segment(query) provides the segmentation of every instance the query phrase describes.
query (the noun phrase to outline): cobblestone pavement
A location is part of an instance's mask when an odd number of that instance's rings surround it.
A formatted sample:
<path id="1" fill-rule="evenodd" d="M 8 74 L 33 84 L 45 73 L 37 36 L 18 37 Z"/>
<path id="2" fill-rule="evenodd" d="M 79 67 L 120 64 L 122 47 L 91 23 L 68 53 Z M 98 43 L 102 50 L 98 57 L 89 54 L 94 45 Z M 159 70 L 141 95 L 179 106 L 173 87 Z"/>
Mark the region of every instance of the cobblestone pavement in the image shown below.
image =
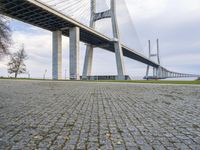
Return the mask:
<path id="1" fill-rule="evenodd" d="M 181 150 L 200 150 L 200 86 L 170 85 L 137 84 L 115 83 L 99 83 L 77 82 L 53 82 L 31 81 L 22 81 L 0 80 L 0 149 L 25 149 L 29 150 L 36 149 L 46 150 L 44 149 L 57 150 L 64 149 L 68 150 L 75 149 L 83 149 L 100 150 L 109 149 L 121 150 L 125 149 L 136 150 L 160 150 L 165 149 L 174 150 L 172 149 Z"/>

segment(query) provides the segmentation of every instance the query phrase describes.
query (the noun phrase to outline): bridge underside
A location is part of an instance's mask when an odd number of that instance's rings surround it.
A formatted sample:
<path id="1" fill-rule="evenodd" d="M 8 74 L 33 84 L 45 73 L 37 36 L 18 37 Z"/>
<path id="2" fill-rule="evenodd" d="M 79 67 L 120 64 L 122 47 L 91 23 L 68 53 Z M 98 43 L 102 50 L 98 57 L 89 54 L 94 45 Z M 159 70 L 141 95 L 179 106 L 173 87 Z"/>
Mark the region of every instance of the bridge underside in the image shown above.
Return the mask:
<path id="1" fill-rule="evenodd" d="M 114 48 L 114 44 L 112 40 L 113 39 L 111 39 L 92 29 L 72 19 L 41 3 L 37 1 L 29 0 L 2 0 L 0 1 L 1 13 L 10 17 L 24 22 L 47 30 L 52 31 L 62 30 L 62 34 L 69 37 L 69 32 L 68 28 L 74 27 L 77 26 L 80 28 L 80 41 L 81 41 L 88 44 L 94 45 L 95 47 L 99 47 L 112 52 L 115 52 Z M 127 57 L 141 62 L 157 68 L 159 65 L 133 50 L 123 45 L 122 44 L 123 54 L 123 55 Z"/>
<path id="2" fill-rule="evenodd" d="M 152 76 L 148 75 L 145 76 L 144 79 L 151 80 L 165 79 L 170 78 L 184 78 L 195 77 L 199 77 L 198 75 L 188 74 L 173 72 L 170 71 L 166 69 L 159 67 L 160 68 L 155 69 L 157 68 L 153 68 L 153 74 Z"/>

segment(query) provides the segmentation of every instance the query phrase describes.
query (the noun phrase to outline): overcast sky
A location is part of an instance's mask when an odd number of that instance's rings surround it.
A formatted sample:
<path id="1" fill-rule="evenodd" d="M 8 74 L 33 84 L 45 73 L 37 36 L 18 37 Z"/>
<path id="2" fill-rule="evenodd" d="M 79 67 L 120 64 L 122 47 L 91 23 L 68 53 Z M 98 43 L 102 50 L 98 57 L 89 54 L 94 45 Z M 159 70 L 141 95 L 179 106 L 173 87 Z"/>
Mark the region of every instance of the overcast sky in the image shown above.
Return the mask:
<path id="1" fill-rule="evenodd" d="M 118 0 L 118 18 L 122 42 L 132 48 L 137 49 L 137 51 L 147 56 L 148 55 L 147 42 L 150 38 L 152 42 L 152 49 L 155 50 L 156 46 L 156 39 L 160 38 L 161 64 L 170 70 L 179 72 L 188 73 L 200 74 L 200 0 L 126 0 L 127 6 L 131 15 L 124 9 L 124 5 L 122 5 L 122 0 Z M 27 67 L 31 75 L 31 77 L 42 78 L 45 69 L 47 69 L 47 77 L 51 78 L 52 50 L 52 36 L 51 32 L 26 24 L 15 20 L 11 20 L 10 25 L 13 31 L 13 42 L 14 44 L 10 51 L 14 52 L 23 42 L 29 58 L 26 62 Z M 92 73 L 94 75 L 110 74 L 109 75 L 117 73 L 114 53 L 109 52 L 101 49 L 95 49 Z M 133 76 L 145 76 L 146 65 L 127 58 L 125 58 L 126 74 Z M 69 60 L 68 53 L 69 55 L 68 38 L 63 36 L 63 79 L 65 76 L 65 69 L 68 77 L 69 75 Z M 109 19 L 97 22 L 98 30 L 111 37 L 111 28 L 109 27 L 110 23 Z M 4 60 L 0 62 L 0 76 L 7 76 L 7 58 L 4 58 Z M 82 43 L 81 48 L 80 64 L 81 62 L 81 73 L 82 75 L 83 62 L 85 51 L 85 47 Z M 20 75 L 24 77 L 28 75 Z M 132 23 L 130 20 L 131 17 Z"/>

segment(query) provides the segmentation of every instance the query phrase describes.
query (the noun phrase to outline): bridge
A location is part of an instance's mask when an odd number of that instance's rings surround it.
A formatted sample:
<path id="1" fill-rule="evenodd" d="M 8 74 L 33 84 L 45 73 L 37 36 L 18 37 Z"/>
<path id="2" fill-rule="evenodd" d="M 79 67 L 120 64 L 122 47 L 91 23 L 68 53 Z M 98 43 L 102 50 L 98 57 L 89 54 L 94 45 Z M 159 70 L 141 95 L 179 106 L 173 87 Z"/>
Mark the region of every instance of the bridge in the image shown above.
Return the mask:
<path id="1" fill-rule="evenodd" d="M 52 47 L 53 51 L 52 64 L 52 76 L 54 80 L 58 80 L 62 78 L 62 74 L 61 70 L 62 66 L 62 35 L 69 37 L 70 43 L 70 80 L 80 80 L 80 73 L 79 66 L 80 68 L 79 57 L 80 47 L 79 45 L 80 41 L 87 44 L 84 66 L 82 78 L 87 80 L 87 77 L 91 76 L 92 61 L 93 53 L 93 48 L 98 47 L 115 53 L 116 58 L 117 70 L 118 74 L 116 79 L 124 80 L 126 77 L 124 62 L 124 56 L 134 60 L 138 61 L 147 65 L 147 73 L 145 77 L 147 79 L 157 79 L 191 77 L 197 77 L 197 75 L 174 72 L 167 69 L 160 65 L 160 63 L 152 61 L 150 57 L 149 58 L 139 53 L 134 49 L 128 47 L 122 42 L 120 38 L 116 14 L 116 0 L 110 0 L 110 7 L 108 10 L 101 12 L 96 12 L 96 0 L 90 0 L 90 8 L 91 12 L 90 17 L 90 25 L 89 27 L 80 22 L 73 18 L 55 9 L 46 3 L 38 0 L 0 0 L 0 11 L 2 14 L 21 21 L 44 29 L 48 30 L 52 32 Z M 112 22 L 113 38 L 110 38 L 95 30 L 95 22 L 105 18 L 110 18 Z M 153 76 L 149 76 L 149 67 L 153 67 Z M 49 0 L 50 2 L 54 0 Z"/>

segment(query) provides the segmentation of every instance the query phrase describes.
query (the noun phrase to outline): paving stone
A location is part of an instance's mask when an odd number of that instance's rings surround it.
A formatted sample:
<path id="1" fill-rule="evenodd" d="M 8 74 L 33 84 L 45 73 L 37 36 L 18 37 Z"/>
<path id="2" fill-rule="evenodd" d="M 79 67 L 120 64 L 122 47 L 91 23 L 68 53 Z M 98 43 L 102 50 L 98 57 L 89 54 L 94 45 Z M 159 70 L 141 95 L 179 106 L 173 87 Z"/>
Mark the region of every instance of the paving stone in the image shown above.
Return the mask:
<path id="1" fill-rule="evenodd" d="M 79 149 L 100 150 L 109 149 L 152 150 L 174 149 L 187 150 L 200 150 L 200 86 L 186 85 L 174 85 L 142 84 L 112 83 L 68 82 L 32 81 L 0 80 L 0 150 L 11 149 L 35 149 L 66 150 Z"/>

